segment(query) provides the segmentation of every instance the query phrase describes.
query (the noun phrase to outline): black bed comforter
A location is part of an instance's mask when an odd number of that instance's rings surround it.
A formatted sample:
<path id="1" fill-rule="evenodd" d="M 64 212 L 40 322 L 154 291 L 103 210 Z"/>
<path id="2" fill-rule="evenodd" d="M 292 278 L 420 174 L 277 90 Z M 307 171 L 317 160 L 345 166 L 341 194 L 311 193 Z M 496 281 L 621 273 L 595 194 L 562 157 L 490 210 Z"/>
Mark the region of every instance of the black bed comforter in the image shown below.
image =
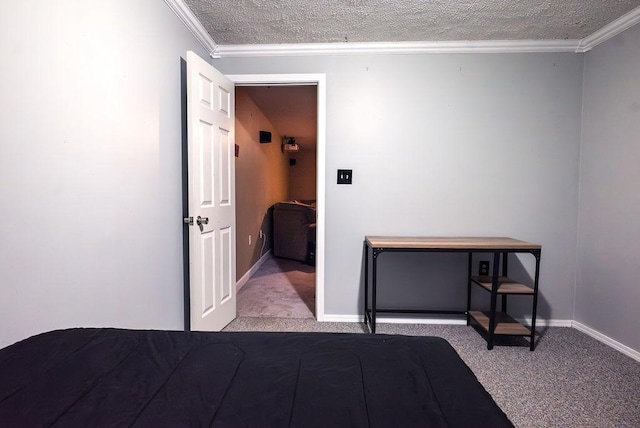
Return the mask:
<path id="1" fill-rule="evenodd" d="M 45 426 L 101 427 L 106 426 L 326 427 L 499 427 L 512 425 L 451 346 L 441 338 L 351 334 L 309 333 L 215 333 L 94 329 L 71 329 L 51 332 L 32 337 L 0 350 L 0 426 L 18 427 Z"/>

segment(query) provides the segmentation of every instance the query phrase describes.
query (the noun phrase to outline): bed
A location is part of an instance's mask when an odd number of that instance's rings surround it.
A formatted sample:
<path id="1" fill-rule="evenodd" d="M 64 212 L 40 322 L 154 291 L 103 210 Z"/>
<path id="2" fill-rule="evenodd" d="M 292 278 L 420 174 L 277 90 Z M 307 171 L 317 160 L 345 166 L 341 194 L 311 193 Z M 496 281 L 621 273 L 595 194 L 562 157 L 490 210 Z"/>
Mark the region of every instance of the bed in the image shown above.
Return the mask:
<path id="1" fill-rule="evenodd" d="M 433 337 L 324 333 L 290 333 L 145 331 L 113 329 L 67 329 L 37 335 L 0 350 L 0 426 L 104 426 L 329 427 L 360 426 L 383 427 L 464 427 L 481 426 L 502 427 L 513 426 L 447 341 Z"/>

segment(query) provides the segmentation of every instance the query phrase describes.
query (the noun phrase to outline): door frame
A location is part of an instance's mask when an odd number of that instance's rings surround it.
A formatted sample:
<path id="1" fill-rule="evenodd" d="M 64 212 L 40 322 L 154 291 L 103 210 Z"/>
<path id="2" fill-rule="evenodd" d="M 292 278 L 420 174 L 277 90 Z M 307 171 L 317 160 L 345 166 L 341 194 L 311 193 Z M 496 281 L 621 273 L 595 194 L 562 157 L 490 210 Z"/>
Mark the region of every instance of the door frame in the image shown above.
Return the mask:
<path id="1" fill-rule="evenodd" d="M 308 85 L 317 87 L 317 138 L 316 161 L 316 196 L 317 200 L 316 241 L 316 321 L 324 321 L 325 317 L 324 293 L 325 273 L 325 220 L 326 198 L 326 74 L 225 74 L 236 86 L 263 85 Z"/>

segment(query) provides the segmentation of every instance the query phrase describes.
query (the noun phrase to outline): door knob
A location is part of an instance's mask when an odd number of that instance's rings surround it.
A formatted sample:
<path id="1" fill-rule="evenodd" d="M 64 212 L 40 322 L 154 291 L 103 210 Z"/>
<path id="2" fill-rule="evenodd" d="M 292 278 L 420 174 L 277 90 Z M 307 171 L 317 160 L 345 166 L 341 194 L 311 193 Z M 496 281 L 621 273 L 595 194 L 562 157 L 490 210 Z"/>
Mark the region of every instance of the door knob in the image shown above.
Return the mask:
<path id="1" fill-rule="evenodd" d="M 196 221 L 199 226 L 205 224 L 205 225 L 208 224 L 209 220 L 208 217 L 204 217 L 198 216 L 196 220 Z"/>

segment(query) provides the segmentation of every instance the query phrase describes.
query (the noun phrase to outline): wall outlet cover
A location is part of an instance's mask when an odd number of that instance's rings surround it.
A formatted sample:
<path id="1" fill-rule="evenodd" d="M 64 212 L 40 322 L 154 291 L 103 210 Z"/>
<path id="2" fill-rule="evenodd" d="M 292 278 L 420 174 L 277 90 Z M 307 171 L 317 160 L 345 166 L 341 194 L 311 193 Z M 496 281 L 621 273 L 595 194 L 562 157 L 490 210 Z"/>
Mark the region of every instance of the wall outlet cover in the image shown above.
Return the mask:
<path id="1" fill-rule="evenodd" d="M 487 276 L 489 275 L 489 271 L 490 265 L 489 261 L 480 261 L 479 264 L 479 275 L 482 276 Z"/>
<path id="2" fill-rule="evenodd" d="M 338 169 L 337 172 L 337 184 L 352 184 L 352 174 L 353 174 L 351 169 Z"/>

